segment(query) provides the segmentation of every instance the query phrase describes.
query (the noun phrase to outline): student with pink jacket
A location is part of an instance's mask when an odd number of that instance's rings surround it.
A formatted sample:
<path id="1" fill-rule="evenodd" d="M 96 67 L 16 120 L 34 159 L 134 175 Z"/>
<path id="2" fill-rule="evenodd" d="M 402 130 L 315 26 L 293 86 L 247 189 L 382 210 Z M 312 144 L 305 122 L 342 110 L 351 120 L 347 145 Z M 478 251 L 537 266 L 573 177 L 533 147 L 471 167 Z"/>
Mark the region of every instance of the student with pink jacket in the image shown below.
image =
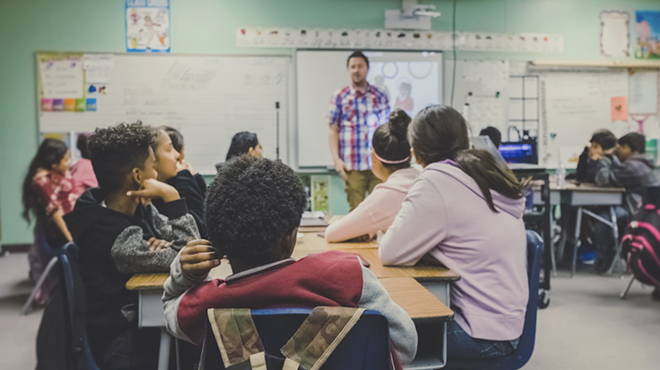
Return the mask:
<path id="1" fill-rule="evenodd" d="M 373 192 L 356 208 L 346 216 L 333 223 L 326 229 L 325 236 L 328 242 L 338 242 L 359 237 L 370 239 L 380 230 L 385 231 L 391 225 L 400 209 L 403 201 L 419 172 L 418 170 L 410 167 L 411 151 L 406 135 L 411 119 L 403 110 L 395 110 L 390 115 L 389 122 L 377 128 L 373 136 L 372 163 L 372 173 L 383 182 L 375 187 Z"/>
<path id="2" fill-rule="evenodd" d="M 410 190 L 394 222 L 380 242 L 379 253 L 384 265 L 414 266 L 421 258 L 436 260 L 461 275 L 461 279 L 451 286 L 451 307 L 455 313 L 455 321 L 448 323 L 447 351 L 449 358 L 492 358 L 506 356 L 516 349 L 523 329 L 528 293 L 526 258 L 526 237 L 522 216 L 524 208 L 523 186 L 509 169 L 500 167 L 489 152 L 469 149 L 468 125 L 463 117 L 452 107 L 438 105 L 425 108 L 416 116 L 408 133 L 415 158 L 424 168 Z"/>

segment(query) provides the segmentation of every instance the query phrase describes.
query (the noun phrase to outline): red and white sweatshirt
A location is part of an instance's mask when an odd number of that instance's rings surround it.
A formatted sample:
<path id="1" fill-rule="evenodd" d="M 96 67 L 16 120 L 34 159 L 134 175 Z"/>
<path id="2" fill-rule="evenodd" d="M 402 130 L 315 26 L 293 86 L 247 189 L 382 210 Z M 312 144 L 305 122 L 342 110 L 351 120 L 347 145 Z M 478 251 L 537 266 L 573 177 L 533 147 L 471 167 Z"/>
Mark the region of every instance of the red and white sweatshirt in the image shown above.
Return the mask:
<path id="1" fill-rule="evenodd" d="M 206 281 L 194 279 L 182 273 L 179 256 L 172 262 L 170 275 L 165 284 L 163 298 L 167 330 L 174 336 L 201 345 L 205 337 L 207 308 L 247 308 L 256 309 L 293 307 L 312 308 L 318 306 L 332 306 L 359 307 L 380 312 L 388 319 L 390 338 L 401 362 L 406 363 L 413 361 L 417 348 L 417 333 L 412 320 L 402 308 L 392 301 L 384 287 L 372 272 L 363 266 L 354 255 L 338 251 L 330 251 L 323 253 L 310 255 L 299 260 L 286 259 L 235 274 L 224 280 L 218 279 Z"/>

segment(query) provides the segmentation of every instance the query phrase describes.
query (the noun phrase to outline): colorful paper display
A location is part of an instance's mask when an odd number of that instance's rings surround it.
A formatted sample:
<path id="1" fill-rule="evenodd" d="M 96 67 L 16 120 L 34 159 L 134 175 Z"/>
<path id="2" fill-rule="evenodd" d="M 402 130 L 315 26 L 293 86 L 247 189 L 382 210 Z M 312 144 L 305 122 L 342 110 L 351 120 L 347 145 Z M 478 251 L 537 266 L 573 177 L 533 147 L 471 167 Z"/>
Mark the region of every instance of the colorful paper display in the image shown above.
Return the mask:
<path id="1" fill-rule="evenodd" d="M 65 55 L 51 54 L 38 58 L 40 93 L 42 98 L 65 98 L 67 97 L 80 98 L 84 96 L 83 72 L 81 59 L 82 55 L 78 54 L 71 54 Z"/>
<path id="2" fill-rule="evenodd" d="M 41 111 L 53 111 L 53 99 L 43 98 L 41 101 Z"/>
<path id="3" fill-rule="evenodd" d="M 67 112 L 73 112 L 75 111 L 76 103 L 76 99 L 64 99 L 64 111 Z"/>
<path id="4" fill-rule="evenodd" d="M 660 59 L 660 11 L 636 11 L 636 19 L 637 41 L 635 49 L 635 57 L 642 59 Z"/>
<path id="5" fill-rule="evenodd" d="M 53 111 L 58 112 L 64 111 L 64 99 L 53 99 Z"/>
<path id="6" fill-rule="evenodd" d="M 170 52 L 170 7 L 169 0 L 126 0 L 125 14 L 126 16 L 126 46 L 128 52 Z"/>
<path id="7" fill-rule="evenodd" d="M 80 99 L 76 99 L 75 102 L 75 111 L 78 112 L 85 112 L 86 110 L 86 99 L 82 98 Z"/>
<path id="8" fill-rule="evenodd" d="M 86 103 L 86 110 L 89 111 L 97 111 L 97 99 L 95 98 L 87 98 Z"/>

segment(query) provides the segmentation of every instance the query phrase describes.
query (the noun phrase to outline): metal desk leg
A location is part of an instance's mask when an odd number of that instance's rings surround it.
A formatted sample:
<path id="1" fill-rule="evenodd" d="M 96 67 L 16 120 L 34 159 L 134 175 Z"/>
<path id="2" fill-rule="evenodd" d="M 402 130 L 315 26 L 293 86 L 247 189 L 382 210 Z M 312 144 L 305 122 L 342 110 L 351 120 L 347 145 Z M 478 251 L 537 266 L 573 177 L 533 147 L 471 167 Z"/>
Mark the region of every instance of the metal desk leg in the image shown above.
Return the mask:
<path id="1" fill-rule="evenodd" d="M 161 328 L 160 345 L 158 366 L 158 370 L 168 370 L 169 366 L 169 360 L 171 340 L 172 338 L 167 332 L 165 328 Z"/>
<path id="2" fill-rule="evenodd" d="M 549 229 L 550 236 L 549 240 L 550 240 L 549 246 L 546 246 L 546 248 L 550 248 L 551 265 L 552 269 L 552 277 L 557 277 L 556 258 L 556 251 L 554 247 L 554 237 L 552 233 L 555 229 L 554 215 L 555 207 L 551 206 L 550 211 L 548 217 L 549 217 L 550 231 Z"/>
<path id="3" fill-rule="evenodd" d="M 629 281 L 629 282 L 624 289 L 620 294 L 620 297 L 622 300 L 625 299 L 631 287 L 635 280 L 634 274 Z"/>
<path id="4" fill-rule="evenodd" d="M 608 275 L 612 275 L 614 268 L 619 260 L 619 256 L 621 251 L 621 244 L 618 239 L 619 235 L 618 230 L 618 222 L 614 206 L 610 206 L 610 214 L 612 222 L 612 227 L 615 245 L 614 250 L 615 253 L 610 267 L 608 270 Z"/>
<path id="5" fill-rule="evenodd" d="M 582 215 L 583 208 L 580 206 L 577 210 L 576 224 L 575 237 L 575 245 L 573 253 L 572 269 L 571 274 L 571 279 L 576 271 L 577 258 L 578 250 L 581 244 L 580 239 L 580 235 Z"/>

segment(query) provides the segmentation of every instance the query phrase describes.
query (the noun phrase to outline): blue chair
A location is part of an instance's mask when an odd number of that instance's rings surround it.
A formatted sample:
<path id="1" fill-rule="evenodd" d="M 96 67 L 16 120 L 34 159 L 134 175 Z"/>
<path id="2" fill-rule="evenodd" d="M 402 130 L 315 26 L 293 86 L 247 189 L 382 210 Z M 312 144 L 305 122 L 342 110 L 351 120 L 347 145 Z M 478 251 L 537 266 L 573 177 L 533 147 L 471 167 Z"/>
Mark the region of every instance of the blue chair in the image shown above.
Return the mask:
<path id="1" fill-rule="evenodd" d="M 74 243 L 69 243 L 64 247 L 64 251 L 58 257 L 62 270 L 60 285 L 64 288 L 66 300 L 66 312 L 68 316 L 69 332 L 71 340 L 71 351 L 76 370 L 100 370 L 93 357 L 87 337 L 86 332 L 86 298 L 81 276 L 77 267 L 78 251 Z"/>
<path id="2" fill-rule="evenodd" d="M 382 370 L 391 369 L 389 334 L 387 319 L 377 311 L 365 311 L 360 319 L 329 357 L 321 369 L 326 370 Z M 252 317 L 267 354 L 276 357 L 283 358 L 280 350 L 296 331 L 312 311 L 311 309 L 293 308 L 283 308 L 279 309 L 264 309 L 252 311 Z M 202 361 L 205 369 L 225 369 L 214 335 L 209 328 L 204 345 Z"/>
<path id="3" fill-rule="evenodd" d="M 51 287 L 47 283 L 51 272 L 58 262 L 58 255 L 63 252 L 66 245 L 59 248 L 54 248 L 47 241 L 44 228 L 42 222 L 38 221 L 34 231 L 34 243 L 28 254 L 28 258 L 30 266 L 30 278 L 38 280 L 35 285 L 21 311 L 22 316 L 30 313 L 34 302 L 37 299 L 42 305 L 41 299 L 47 299 Z"/>
<path id="4" fill-rule="evenodd" d="M 457 370 L 489 370 L 493 369 L 512 370 L 520 369 L 528 362 L 532 355 L 535 341 L 538 305 L 538 294 L 541 262 L 544 247 L 542 238 L 534 231 L 526 230 L 527 244 L 528 275 L 529 289 L 529 297 L 527 306 L 523 331 L 518 348 L 511 354 L 501 358 L 482 360 L 449 359 L 446 368 Z"/>

